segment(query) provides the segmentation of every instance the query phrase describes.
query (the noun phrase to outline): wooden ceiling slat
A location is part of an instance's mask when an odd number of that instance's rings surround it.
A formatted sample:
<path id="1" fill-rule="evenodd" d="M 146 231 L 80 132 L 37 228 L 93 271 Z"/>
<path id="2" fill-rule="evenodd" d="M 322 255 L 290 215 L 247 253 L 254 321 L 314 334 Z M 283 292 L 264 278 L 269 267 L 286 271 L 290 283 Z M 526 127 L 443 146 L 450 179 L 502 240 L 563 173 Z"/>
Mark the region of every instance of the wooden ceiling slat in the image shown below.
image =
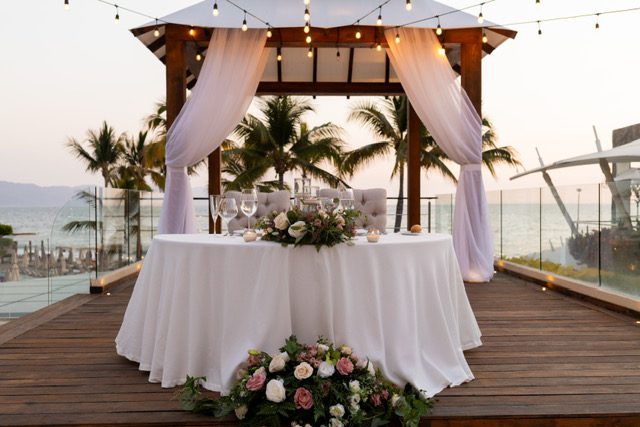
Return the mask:
<path id="1" fill-rule="evenodd" d="M 337 95 L 368 96 L 392 96 L 405 94 L 400 83 L 360 83 L 326 82 L 261 82 L 258 87 L 256 95 L 316 95 L 320 96 L 325 95 Z"/>
<path id="2" fill-rule="evenodd" d="M 389 83 L 390 75 L 390 60 L 388 55 L 386 53 L 385 56 L 385 83 Z"/>
<path id="3" fill-rule="evenodd" d="M 278 61 L 276 58 L 277 66 L 277 80 L 278 82 L 282 82 L 282 61 Z M 277 55 L 281 55 L 282 54 L 282 50 L 281 47 L 277 47 Z"/>

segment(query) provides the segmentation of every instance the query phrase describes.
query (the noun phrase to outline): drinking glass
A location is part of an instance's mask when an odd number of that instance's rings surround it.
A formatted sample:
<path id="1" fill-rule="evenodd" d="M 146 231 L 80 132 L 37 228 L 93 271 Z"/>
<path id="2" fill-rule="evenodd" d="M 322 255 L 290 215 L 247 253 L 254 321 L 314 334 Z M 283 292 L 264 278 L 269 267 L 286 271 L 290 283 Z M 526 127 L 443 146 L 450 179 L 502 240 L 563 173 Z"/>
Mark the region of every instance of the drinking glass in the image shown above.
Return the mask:
<path id="1" fill-rule="evenodd" d="M 214 231 L 215 230 L 215 226 L 217 219 L 220 214 L 220 205 L 222 198 L 222 196 L 218 195 L 210 195 L 209 198 L 210 214 L 212 218 L 214 227 Z"/>
<path id="2" fill-rule="evenodd" d="M 224 235 L 229 236 L 230 234 L 228 228 L 229 221 L 235 217 L 236 217 L 238 213 L 238 209 L 237 204 L 235 198 L 231 197 L 223 197 L 220 203 L 220 208 L 219 212 L 227 228 L 227 233 Z"/>
<path id="3" fill-rule="evenodd" d="M 243 189 L 241 196 L 241 210 L 248 218 L 248 229 L 251 229 L 251 217 L 257 212 L 257 208 L 258 202 L 257 193 L 255 189 Z"/>
<path id="4" fill-rule="evenodd" d="M 347 198 L 349 199 L 340 199 L 340 203 L 343 209 L 346 210 L 353 210 L 355 207 L 355 203 L 353 199 L 351 198 Z"/>

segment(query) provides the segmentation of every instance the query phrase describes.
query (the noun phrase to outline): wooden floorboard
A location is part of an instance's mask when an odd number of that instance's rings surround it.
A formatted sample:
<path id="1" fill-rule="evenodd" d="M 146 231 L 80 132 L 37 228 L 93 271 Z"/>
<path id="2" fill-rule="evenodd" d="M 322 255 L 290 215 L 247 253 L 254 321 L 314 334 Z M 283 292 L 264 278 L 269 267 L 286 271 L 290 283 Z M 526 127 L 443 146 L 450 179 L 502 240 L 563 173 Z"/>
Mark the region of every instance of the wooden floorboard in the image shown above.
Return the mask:
<path id="1" fill-rule="evenodd" d="M 490 284 L 467 284 L 467 292 L 483 334 L 483 346 L 465 353 L 476 379 L 468 384 L 446 390 L 439 394 L 432 414 L 422 422 L 425 427 L 561 427 L 640 426 L 640 328 L 633 319 L 551 291 L 543 292 L 540 287 L 500 273 Z M 213 423 L 210 419 L 183 412 L 175 398 L 175 390 L 162 389 L 158 384 L 149 383 L 147 374 L 139 371 L 138 366 L 115 354 L 114 341 L 132 291 L 132 283 L 125 283 L 108 295 L 90 295 L 72 298 L 33 315 L 0 326 L 0 426 L 180 426 L 235 425 L 234 421 Z"/>

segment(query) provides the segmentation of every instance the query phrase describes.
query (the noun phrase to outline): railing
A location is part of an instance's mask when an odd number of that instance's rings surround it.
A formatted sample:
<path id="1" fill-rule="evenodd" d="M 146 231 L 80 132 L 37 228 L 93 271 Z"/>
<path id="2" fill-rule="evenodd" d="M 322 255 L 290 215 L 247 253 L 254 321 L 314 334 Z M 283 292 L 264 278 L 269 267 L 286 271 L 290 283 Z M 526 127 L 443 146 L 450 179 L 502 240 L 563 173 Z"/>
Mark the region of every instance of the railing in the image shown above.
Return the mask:
<path id="1" fill-rule="evenodd" d="M 569 278 L 585 284 L 636 299 L 640 299 L 640 186 L 633 186 L 627 181 L 612 185 L 598 184 L 556 187 L 555 192 L 548 188 L 496 191 L 487 193 L 490 217 L 494 240 L 494 254 L 496 259 L 507 261 L 533 268 L 556 276 Z M 440 195 L 435 210 L 435 230 L 439 232 L 450 232 L 454 204 L 452 195 Z"/>

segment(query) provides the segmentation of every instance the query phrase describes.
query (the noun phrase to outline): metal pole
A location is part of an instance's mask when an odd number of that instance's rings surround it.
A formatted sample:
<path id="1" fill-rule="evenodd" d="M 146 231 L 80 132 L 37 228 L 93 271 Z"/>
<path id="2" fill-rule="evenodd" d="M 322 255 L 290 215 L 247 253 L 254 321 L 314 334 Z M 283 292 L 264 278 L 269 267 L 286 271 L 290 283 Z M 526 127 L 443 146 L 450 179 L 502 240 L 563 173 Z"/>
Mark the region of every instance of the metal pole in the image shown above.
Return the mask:
<path id="1" fill-rule="evenodd" d="M 431 221 L 432 215 L 431 208 L 432 208 L 431 204 L 431 200 L 428 200 L 428 231 L 430 234 L 431 230 Z"/>
<path id="2" fill-rule="evenodd" d="M 539 269 L 542 270 L 542 187 L 540 187 L 539 192 Z"/>
<path id="3" fill-rule="evenodd" d="M 499 231 L 500 235 L 500 258 L 504 260 L 503 247 L 503 192 L 504 191 L 500 190 L 500 227 Z"/>
<path id="4" fill-rule="evenodd" d="M 601 276 L 602 268 L 602 262 L 601 241 L 602 237 L 601 236 L 601 185 L 598 184 L 598 284 L 600 288 L 602 285 L 602 274 Z"/>
<path id="5" fill-rule="evenodd" d="M 94 219 L 95 223 L 94 242 L 95 243 L 94 250 L 95 255 L 96 259 L 95 270 L 95 278 L 98 278 L 99 263 L 98 258 L 98 187 L 94 187 Z"/>

